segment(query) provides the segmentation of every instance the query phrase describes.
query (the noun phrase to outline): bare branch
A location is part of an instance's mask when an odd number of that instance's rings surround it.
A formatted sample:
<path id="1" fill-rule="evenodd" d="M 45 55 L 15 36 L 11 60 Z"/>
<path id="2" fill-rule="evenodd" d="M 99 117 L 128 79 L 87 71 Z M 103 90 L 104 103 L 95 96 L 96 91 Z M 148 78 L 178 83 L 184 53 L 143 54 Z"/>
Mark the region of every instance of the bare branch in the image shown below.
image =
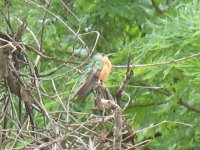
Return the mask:
<path id="1" fill-rule="evenodd" d="M 130 66 L 131 58 L 131 54 L 129 53 L 128 57 L 127 68 L 126 77 L 122 84 L 120 86 L 116 93 L 115 99 L 116 98 L 118 104 L 120 104 L 121 96 L 122 98 L 122 93 L 125 89 L 127 86 L 127 85 L 131 79 L 133 75 L 133 71 Z"/>
<path id="2" fill-rule="evenodd" d="M 180 58 L 178 59 L 176 59 L 169 61 L 159 63 L 151 64 L 144 64 L 134 65 L 130 65 L 131 68 L 140 68 L 149 67 L 160 66 L 174 64 L 185 61 L 186 60 L 195 58 L 200 56 L 200 53 L 195 53 L 197 54 L 193 54 L 189 56 Z M 123 69 L 127 68 L 127 65 L 116 65 L 112 67 L 115 68 L 125 68 Z"/>
<path id="3" fill-rule="evenodd" d="M 185 102 L 181 99 L 178 100 L 178 104 L 179 104 L 185 107 L 189 110 L 199 113 L 200 113 L 200 109 L 195 108 L 191 106 Z"/>
<path id="4" fill-rule="evenodd" d="M 156 4 L 155 0 L 151 0 L 152 4 L 155 8 L 160 14 L 162 14 L 167 10 L 163 10 Z"/>

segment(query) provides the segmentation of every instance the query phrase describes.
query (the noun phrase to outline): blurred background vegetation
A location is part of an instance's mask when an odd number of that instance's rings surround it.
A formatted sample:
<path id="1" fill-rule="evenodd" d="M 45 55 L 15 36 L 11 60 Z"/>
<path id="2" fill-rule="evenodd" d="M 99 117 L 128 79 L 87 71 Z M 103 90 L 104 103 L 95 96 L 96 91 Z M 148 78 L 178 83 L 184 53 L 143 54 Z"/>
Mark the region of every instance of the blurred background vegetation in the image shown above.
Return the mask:
<path id="1" fill-rule="evenodd" d="M 139 131 L 135 140 L 135 144 L 147 139 L 152 139 L 152 142 L 145 147 L 145 149 L 194 150 L 200 149 L 200 74 L 200 2 L 197 0 L 91 0 L 36 0 L 32 1 L 26 0 L 6 0 L 0 1 L 1 15 L 0 29 L 10 34 L 16 33 L 20 25 L 20 20 L 26 23 L 28 28 L 33 32 L 38 41 L 38 45 L 31 32 L 26 31 L 21 38 L 21 42 L 26 44 L 48 56 L 70 61 L 75 62 L 81 62 L 85 60 L 87 55 L 92 51 L 91 55 L 101 51 L 106 54 L 113 53 L 110 58 L 113 65 L 112 72 L 105 84 L 111 92 L 114 98 L 118 88 L 125 78 L 126 74 L 126 67 L 128 54 L 131 53 L 132 58 L 131 63 L 134 74 L 125 91 L 130 97 L 130 103 L 123 113 L 126 119 L 135 131 Z M 38 75 L 41 76 L 41 86 L 43 93 L 47 92 L 52 98 L 43 96 L 43 101 L 46 109 L 50 112 L 63 110 L 55 95 L 55 91 L 52 87 L 52 80 L 54 80 L 58 92 L 65 105 L 65 101 L 70 95 L 72 90 L 78 88 L 73 86 L 80 81 L 80 74 L 73 69 L 78 65 L 67 63 L 57 71 L 52 73 L 53 70 L 63 65 L 63 61 L 57 61 L 41 58 L 37 66 Z M 78 111 L 92 113 L 93 101 L 92 93 L 85 102 L 77 101 L 73 103 L 72 111 Z M 44 126 L 44 119 L 40 113 L 36 112 L 34 114 L 36 122 L 39 126 Z M 38 55 L 31 50 L 27 53 L 27 57 L 34 62 Z M 121 107 L 124 107 L 128 101 L 126 94 L 124 94 L 121 101 Z M 84 43 L 79 40 L 75 33 L 69 31 L 64 24 L 65 23 L 83 39 Z M 141 130 L 165 121 L 171 121 L 146 130 Z M 10 28 L 5 20 L 5 16 L 9 18 Z M 23 67 L 22 73 L 27 74 L 28 70 Z M 23 77 L 24 81 L 31 82 L 30 78 Z M 101 34 L 96 43 L 97 36 L 96 30 Z M 15 128 L 11 121 L 8 123 L 11 128 Z M 11 110 L 8 116 L 14 119 Z M 1 92 L 2 100 L 6 92 Z M 4 104 L 1 100 L 0 107 L 2 109 Z M 76 117 L 83 120 L 86 119 L 81 116 Z M 191 123 L 192 127 L 184 126 Z M 17 100 L 14 105 L 18 105 Z M 3 121 L 1 125 L 3 129 Z M 1 87 L 3 90 L 3 83 Z"/>

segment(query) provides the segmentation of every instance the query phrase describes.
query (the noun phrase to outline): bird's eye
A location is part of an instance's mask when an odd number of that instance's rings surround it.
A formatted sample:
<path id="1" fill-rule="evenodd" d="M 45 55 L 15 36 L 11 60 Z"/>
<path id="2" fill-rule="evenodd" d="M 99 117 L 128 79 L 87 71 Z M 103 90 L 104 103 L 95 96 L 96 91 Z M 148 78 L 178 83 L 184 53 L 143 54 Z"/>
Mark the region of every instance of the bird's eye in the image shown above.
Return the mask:
<path id="1" fill-rule="evenodd" d="M 106 55 L 103 53 L 99 53 L 100 56 L 104 57 Z"/>

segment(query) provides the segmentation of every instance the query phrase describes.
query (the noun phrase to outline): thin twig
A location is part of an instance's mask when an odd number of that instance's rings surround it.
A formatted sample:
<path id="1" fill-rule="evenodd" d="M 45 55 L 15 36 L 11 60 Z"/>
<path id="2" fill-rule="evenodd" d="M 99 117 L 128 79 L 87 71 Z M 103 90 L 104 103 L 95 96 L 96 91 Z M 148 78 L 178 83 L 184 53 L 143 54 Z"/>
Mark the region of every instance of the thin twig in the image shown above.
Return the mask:
<path id="1" fill-rule="evenodd" d="M 161 122 L 154 125 L 152 125 L 146 128 L 144 128 L 140 130 L 135 131 L 135 133 L 139 133 L 150 129 L 154 128 L 163 124 L 168 124 L 166 123 L 175 124 L 183 125 L 189 127 L 193 127 L 193 125 L 192 124 L 188 124 L 183 122 L 175 121 L 174 121 L 165 120 Z"/>
<path id="2" fill-rule="evenodd" d="M 74 14 L 76 13 L 72 13 L 74 12 L 65 4 L 66 3 L 62 1 L 64 0 L 60 0 L 64 7 L 76 18 L 76 20 L 80 22 L 80 19 Z"/>
<path id="3" fill-rule="evenodd" d="M 62 23 L 66 26 L 64 27 L 67 27 L 68 30 L 79 39 L 81 43 L 85 46 L 86 46 L 87 49 L 89 50 L 89 49 L 86 44 L 80 37 L 81 36 L 77 35 L 75 31 L 66 23 L 58 16 L 52 12 L 40 5 L 34 2 L 29 0 L 26 0 L 24 1 L 38 7 L 39 8 L 40 8 L 52 15 Z"/>
<path id="4" fill-rule="evenodd" d="M 178 105 L 179 104 L 183 106 L 192 111 L 200 113 L 200 109 L 195 108 L 191 106 L 185 102 L 181 99 L 179 99 L 178 101 Z"/>
<path id="5" fill-rule="evenodd" d="M 116 96 L 115 97 L 118 104 L 120 104 L 120 101 L 122 96 L 122 92 L 126 89 L 127 85 L 130 81 L 133 75 L 133 71 L 130 66 L 131 59 L 131 55 L 129 52 L 128 59 L 128 60 L 126 68 L 127 68 L 126 77 L 122 84 L 120 86 L 116 93 Z"/>
<path id="6" fill-rule="evenodd" d="M 126 150 L 130 150 L 137 149 L 137 147 L 142 146 L 143 147 L 153 141 L 151 140 L 146 140 L 144 141 L 143 141 L 139 143 L 127 148 Z M 140 149 L 140 148 L 139 147 L 139 149 Z"/>
<path id="7" fill-rule="evenodd" d="M 177 121 L 169 121 L 165 120 L 161 122 L 154 125 L 152 125 L 148 127 L 144 128 L 140 130 L 138 130 L 133 133 L 127 137 L 126 136 L 127 139 L 133 136 L 134 135 L 148 130 L 154 128 L 163 124 L 169 124 L 167 123 L 176 124 L 183 125 L 189 127 L 193 127 L 193 125 L 191 124 L 189 124 Z"/>
<path id="8" fill-rule="evenodd" d="M 40 47 L 39 51 L 42 52 L 43 52 L 43 47 L 44 33 L 45 21 L 47 13 L 48 12 L 44 11 L 44 14 L 42 22 L 41 34 L 40 39 Z M 38 64 L 41 58 L 41 56 L 39 55 L 37 55 L 34 65 L 35 68 Z M 47 3 L 47 7 L 46 5 L 47 8 L 46 9 L 48 10 L 50 6 L 51 0 L 49 0 Z"/>
<path id="9" fill-rule="evenodd" d="M 152 4 L 155 8 L 160 14 L 162 14 L 167 10 L 163 10 L 156 4 L 155 0 L 151 0 Z"/>
<path id="10" fill-rule="evenodd" d="M 200 56 L 200 53 L 195 53 L 197 54 L 193 54 L 189 56 L 180 58 L 178 59 L 176 59 L 169 61 L 159 63 L 151 64 L 142 64 L 134 65 L 130 65 L 131 68 L 138 68 L 151 67 L 160 66 L 174 64 L 185 61 L 186 60 L 195 58 Z M 123 69 L 127 68 L 127 65 L 116 65 L 112 67 L 115 68 L 125 68 Z"/>

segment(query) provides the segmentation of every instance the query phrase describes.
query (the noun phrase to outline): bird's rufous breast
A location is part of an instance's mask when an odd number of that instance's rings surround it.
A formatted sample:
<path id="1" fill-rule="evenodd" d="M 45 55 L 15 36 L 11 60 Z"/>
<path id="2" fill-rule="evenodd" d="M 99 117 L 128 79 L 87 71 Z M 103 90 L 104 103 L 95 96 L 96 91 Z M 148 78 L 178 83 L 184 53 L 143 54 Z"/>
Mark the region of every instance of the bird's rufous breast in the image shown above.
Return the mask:
<path id="1" fill-rule="evenodd" d="M 104 82 L 108 77 L 111 71 L 112 66 L 110 61 L 107 56 L 101 56 L 101 60 L 103 61 L 103 67 L 101 71 L 99 79 Z"/>

